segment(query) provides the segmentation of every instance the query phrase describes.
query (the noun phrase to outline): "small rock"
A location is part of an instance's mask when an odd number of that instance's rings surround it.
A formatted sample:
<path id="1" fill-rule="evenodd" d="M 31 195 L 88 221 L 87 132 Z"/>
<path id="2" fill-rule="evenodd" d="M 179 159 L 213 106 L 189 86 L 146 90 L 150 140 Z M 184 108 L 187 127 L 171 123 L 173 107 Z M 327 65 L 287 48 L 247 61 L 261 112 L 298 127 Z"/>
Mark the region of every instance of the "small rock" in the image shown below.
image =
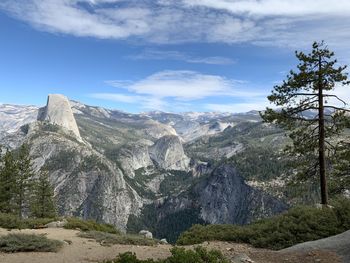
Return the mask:
<path id="1" fill-rule="evenodd" d="M 67 224 L 67 220 L 65 219 L 61 220 L 63 221 L 57 221 L 51 222 L 45 225 L 46 228 L 62 228 Z"/>
<path id="2" fill-rule="evenodd" d="M 321 262 L 321 259 L 315 259 L 315 262 Z"/>
<path id="3" fill-rule="evenodd" d="M 167 240 L 164 238 L 159 241 L 163 244 L 168 244 Z"/>
<path id="4" fill-rule="evenodd" d="M 144 236 L 144 237 L 152 239 L 153 238 L 153 234 L 149 231 L 145 230 L 141 230 L 139 233 L 139 234 Z"/>
<path id="5" fill-rule="evenodd" d="M 226 248 L 227 251 L 233 251 L 234 250 L 231 246 L 230 248 Z"/>
<path id="6" fill-rule="evenodd" d="M 242 253 L 243 254 L 239 254 L 232 259 L 232 263 L 254 263 L 254 261 L 249 258 L 246 254 Z"/>
<path id="7" fill-rule="evenodd" d="M 65 239 L 64 241 L 66 244 L 71 245 L 72 243 L 72 241 L 71 240 L 67 240 Z"/>

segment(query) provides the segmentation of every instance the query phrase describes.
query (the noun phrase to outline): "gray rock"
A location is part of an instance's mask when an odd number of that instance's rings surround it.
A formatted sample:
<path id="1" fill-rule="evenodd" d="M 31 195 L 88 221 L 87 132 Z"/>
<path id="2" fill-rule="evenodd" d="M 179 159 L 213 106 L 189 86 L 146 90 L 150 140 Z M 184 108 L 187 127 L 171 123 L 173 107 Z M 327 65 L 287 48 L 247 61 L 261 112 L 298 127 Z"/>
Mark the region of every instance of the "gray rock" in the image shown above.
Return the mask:
<path id="1" fill-rule="evenodd" d="M 167 240 L 164 238 L 165 239 L 161 239 L 160 242 L 164 244 L 168 244 Z"/>
<path id="2" fill-rule="evenodd" d="M 153 234 L 149 231 L 145 230 L 141 230 L 139 233 L 139 235 L 143 235 L 144 237 L 152 239 L 153 238 Z"/>
<path id="3" fill-rule="evenodd" d="M 233 263 L 254 263 L 254 261 L 248 257 L 249 256 L 244 253 L 242 253 L 237 255 L 230 261 Z"/>
<path id="4" fill-rule="evenodd" d="M 62 228 L 68 223 L 66 219 L 61 220 L 63 221 L 57 221 L 51 222 L 45 225 L 45 227 L 50 228 Z"/>
<path id="5" fill-rule="evenodd" d="M 293 252 L 306 252 L 316 250 L 327 250 L 332 251 L 341 256 L 344 263 L 350 262 L 350 230 L 337 235 L 322 239 L 313 241 L 306 242 L 284 249 L 278 251 L 282 253 L 288 252 L 286 253 Z"/>

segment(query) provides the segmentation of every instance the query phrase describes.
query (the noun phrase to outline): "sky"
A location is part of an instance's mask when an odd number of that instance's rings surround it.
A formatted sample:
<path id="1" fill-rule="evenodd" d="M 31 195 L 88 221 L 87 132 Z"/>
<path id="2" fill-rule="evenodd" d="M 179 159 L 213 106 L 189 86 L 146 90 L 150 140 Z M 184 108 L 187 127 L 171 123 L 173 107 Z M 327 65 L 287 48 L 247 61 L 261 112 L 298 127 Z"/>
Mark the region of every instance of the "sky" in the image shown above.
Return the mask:
<path id="1" fill-rule="evenodd" d="M 350 64 L 350 0 L 15 0 L 0 0 L 0 103 L 45 105 L 47 94 L 59 93 L 80 102 L 134 113 L 155 110 L 171 112 L 202 111 L 242 112 L 264 109 L 268 104 L 266 97 L 275 85 L 285 79 L 287 73 L 297 65 L 294 50 L 309 51 L 313 42 L 323 40 L 335 52 L 340 64 Z M 338 92 L 350 101 L 350 92 L 341 86 Z"/>

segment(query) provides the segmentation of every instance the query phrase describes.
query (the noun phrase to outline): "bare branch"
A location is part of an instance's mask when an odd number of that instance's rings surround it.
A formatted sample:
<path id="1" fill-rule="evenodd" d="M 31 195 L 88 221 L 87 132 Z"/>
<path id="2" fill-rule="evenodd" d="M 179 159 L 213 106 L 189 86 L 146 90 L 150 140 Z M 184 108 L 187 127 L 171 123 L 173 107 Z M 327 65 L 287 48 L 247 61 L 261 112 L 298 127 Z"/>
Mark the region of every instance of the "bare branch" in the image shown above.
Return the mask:
<path id="1" fill-rule="evenodd" d="M 324 94 L 323 97 L 334 97 L 340 101 L 345 105 L 347 105 L 347 104 L 344 100 L 340 99 L 337 95 L 328 94 Z"/>
<path id="2" fill-rule="evenodd" d="M 341 111 L 350 112 L 350 110 L 346 109 L 333 106 L 327 105 L 323 106 L 326 108 L 330 108 Z"/>

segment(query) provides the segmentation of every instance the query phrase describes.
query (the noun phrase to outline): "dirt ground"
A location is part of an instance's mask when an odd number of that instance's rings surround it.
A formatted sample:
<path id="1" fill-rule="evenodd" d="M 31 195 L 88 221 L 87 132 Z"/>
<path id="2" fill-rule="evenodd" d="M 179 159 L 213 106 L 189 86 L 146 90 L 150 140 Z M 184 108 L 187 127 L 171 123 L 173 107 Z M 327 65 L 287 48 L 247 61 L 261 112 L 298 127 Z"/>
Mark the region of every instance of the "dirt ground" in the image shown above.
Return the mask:
<path id="1" fill-rule="evenodd" d="M 6 254 L 0 252 L 0 263 L 83 263 L 100 262 L 107 259 L 113 259 L 120 253 L 130 251 L 136 253 L 137 257 L 141 259 L 151 258 L 156 259 L 165 258 L 170 256 L 171 245 L 158 245 L 153 247 L 129 245 L 114 245 L 109 247 L 103 246 L 93 240 L 77 237 L 78 231 L 72 230 L 49 228 L 51 229 L 29 230 L 12 230 L 11 233 L 18 233 L 16 232 L 35 234 L 45 234 L 48 238 L 65 241 L 64 247 L 58 253 L 42 253 L 34 252 Z M 245 244 L 239 244 L 224 242 L 206 242 L 201 245 L 208 248 L 214 248 L 222 251 L 226 257 L 235 261 L 231 262 L 250 262 L 248 261 L 237 261 L 237 258 L 244 254 L 248 256 L 253 262 L 260 263 L 281 263 L 285 262 L 292 263 L 313 263 L 317 262 L 332 263 L 342 262 L 334 253 L 325 251 L 315 251 L 301 254 L 293 253 L 284 253 L 262 249 L 257 249 Z M 0 235 L 7 235 L 9 231 L 0 228 Z M 187 248 L 193 248 L 193 246 L 187 246 Z"/>

